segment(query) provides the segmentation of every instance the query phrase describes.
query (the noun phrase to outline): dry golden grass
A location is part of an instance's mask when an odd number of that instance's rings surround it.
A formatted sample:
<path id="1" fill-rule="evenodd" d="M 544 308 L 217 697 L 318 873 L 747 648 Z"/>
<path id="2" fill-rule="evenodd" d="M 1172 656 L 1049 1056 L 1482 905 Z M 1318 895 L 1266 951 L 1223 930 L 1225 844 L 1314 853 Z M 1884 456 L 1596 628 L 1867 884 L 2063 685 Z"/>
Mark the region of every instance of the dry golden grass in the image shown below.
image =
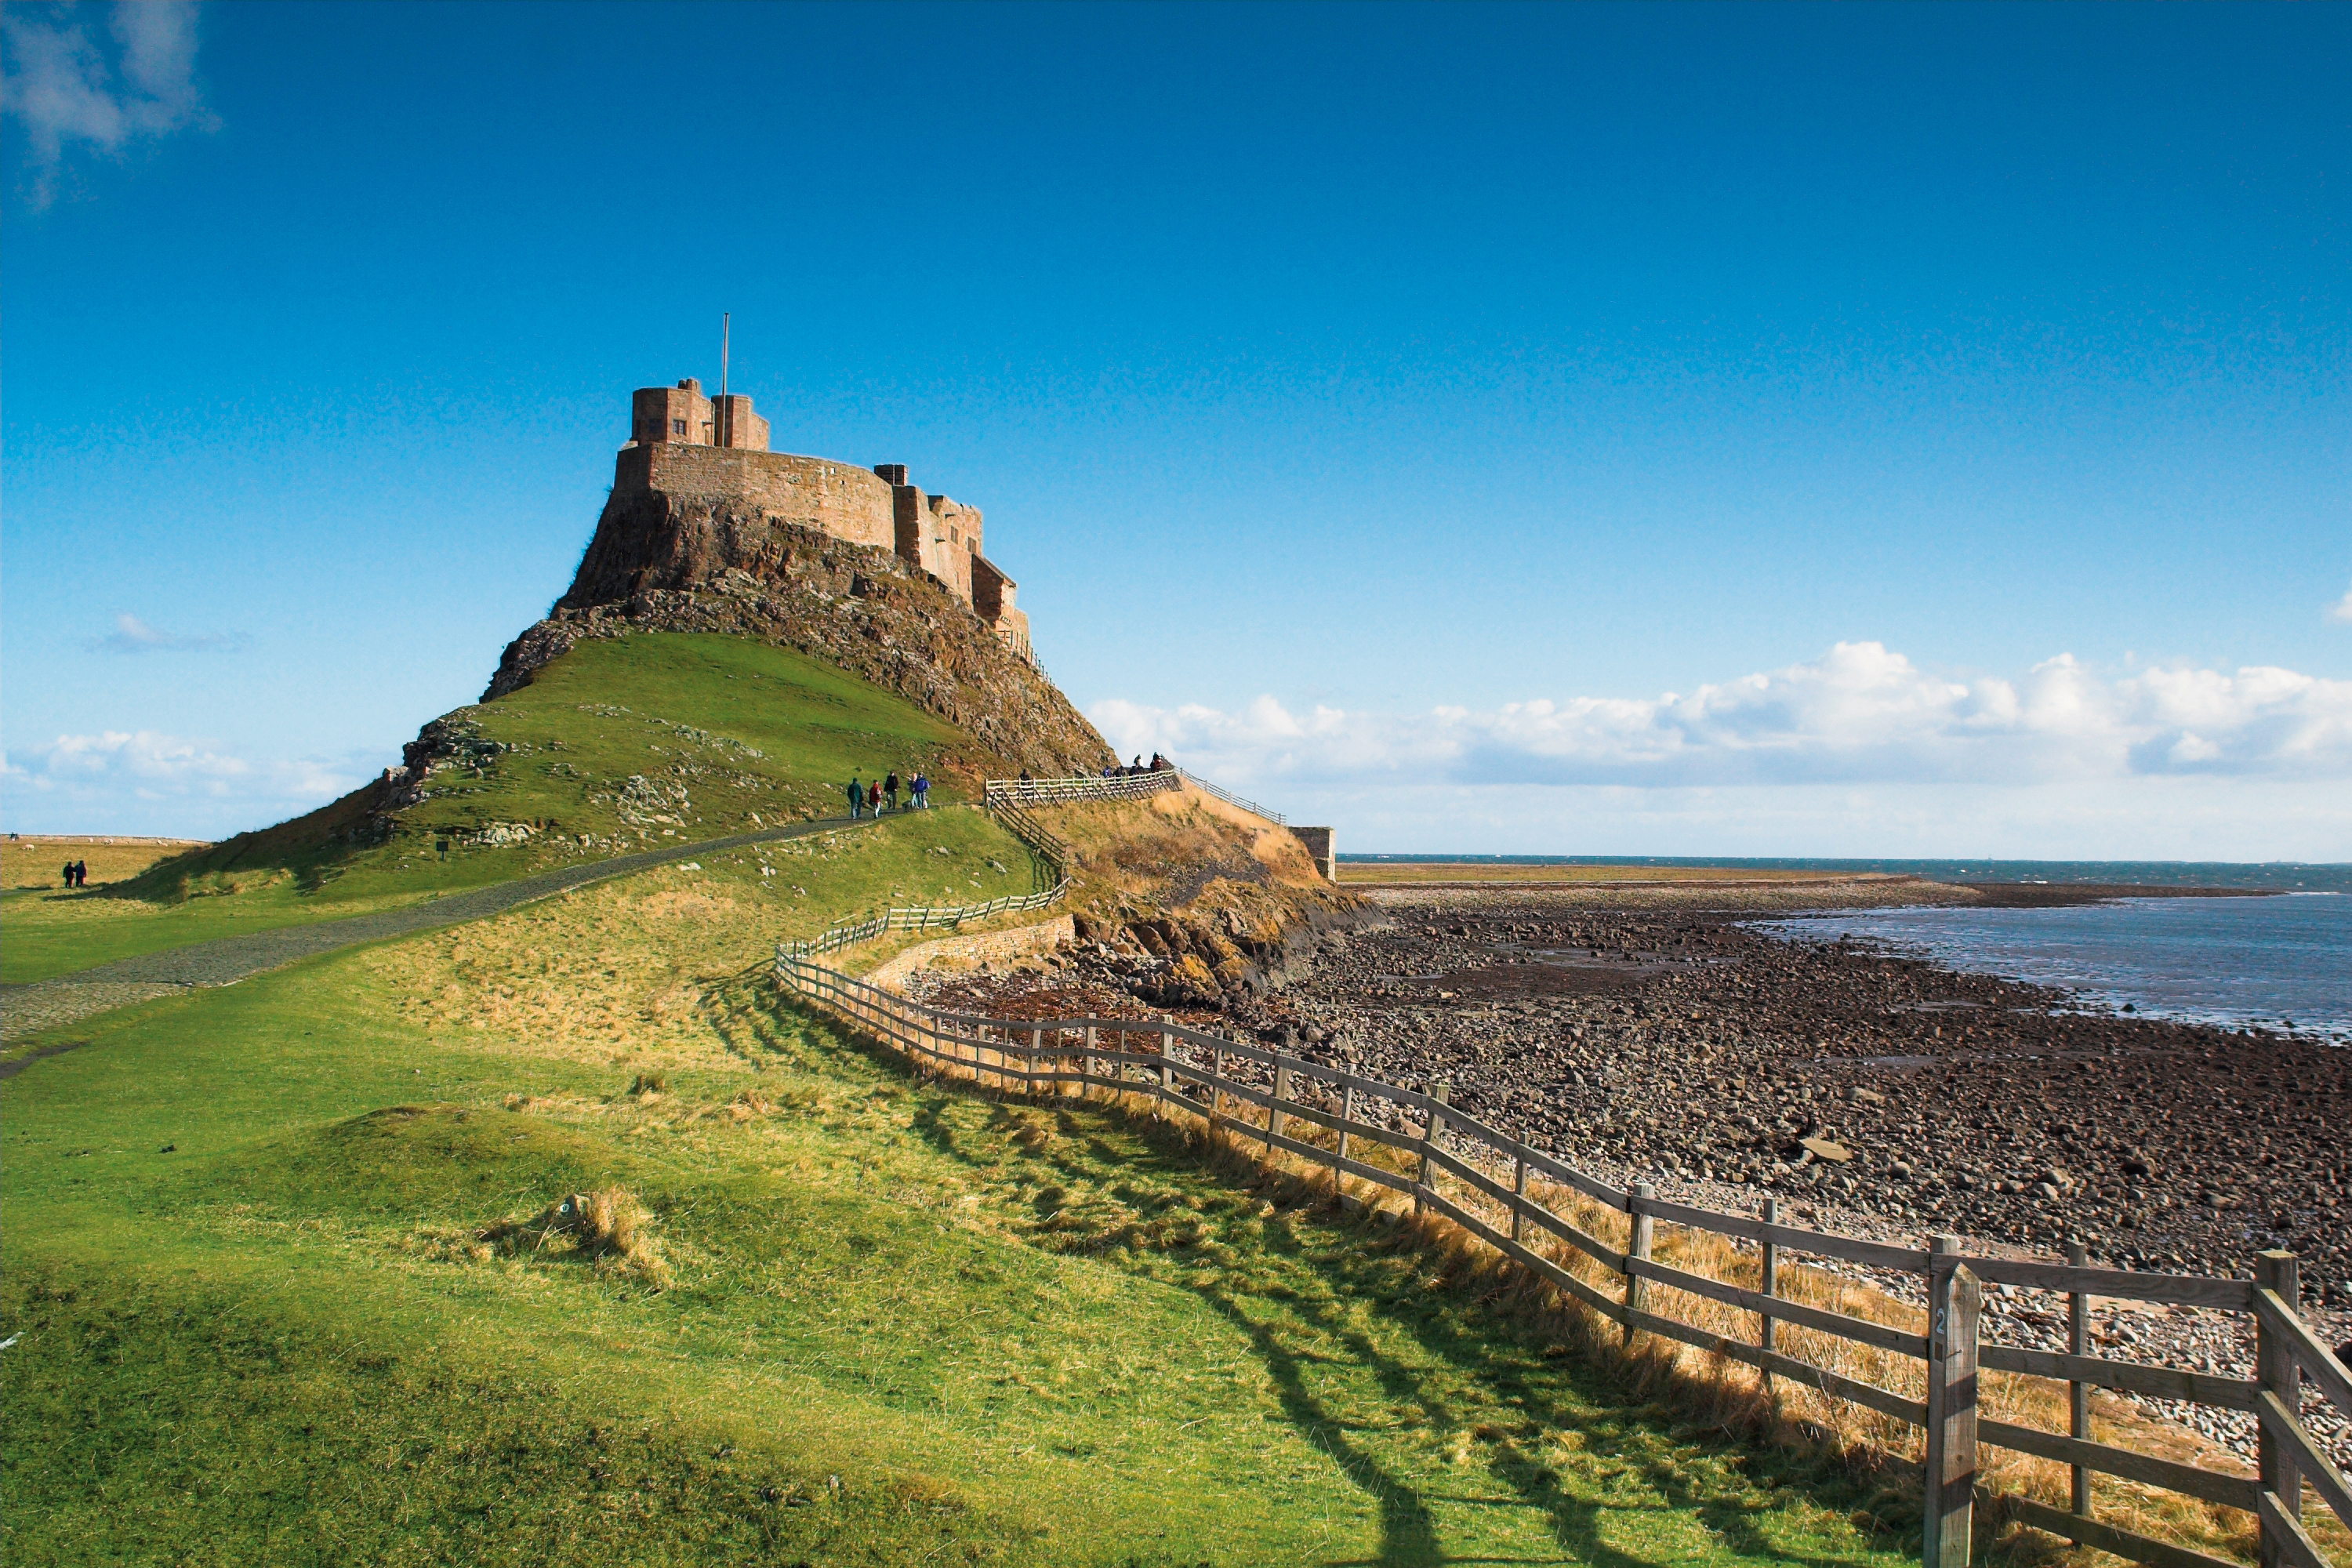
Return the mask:
<path id="1" fill-rule="evenodd" d="M 490 1052 L 609 1063 L 656 1075 L 733 1061 L 723 1033 L 709 1027 L 711 999 L 732 979 L 760 966 L 771 952 L 772 923 L 727 884 L 673 870 L 591 888 L 490 921 L 465 925 L 367 952 L 361 961 L 396 987 L 406 1020 L 434 1037 Z"/>
<path id="2" fill-rule="evenodd" d="M 480 1257 L 574 1256 L 593 1264 L 601 1272 L 621 1274 L 658 1289 L 667 1285 L 670 1274 L 654 1238 L 651 1215 L 633 1194 L 615 1185 L 565 1195 L 526 1220 L 499 1222 L 480 1231 L 474 1237 Z"/>
<path id="3" fill-rule="evenodd" d="M 62 868 L 68 861 L 79 860 L 89 867 L 89 885 L 92 888 L 131 878 L 161 860 L 203 844 L 196 840 L 162 840 L 116 844 L 100 837 L 45 837 L 0 840 L 0 884 L 10 889 L 42 889 L 63 890 Z"/>

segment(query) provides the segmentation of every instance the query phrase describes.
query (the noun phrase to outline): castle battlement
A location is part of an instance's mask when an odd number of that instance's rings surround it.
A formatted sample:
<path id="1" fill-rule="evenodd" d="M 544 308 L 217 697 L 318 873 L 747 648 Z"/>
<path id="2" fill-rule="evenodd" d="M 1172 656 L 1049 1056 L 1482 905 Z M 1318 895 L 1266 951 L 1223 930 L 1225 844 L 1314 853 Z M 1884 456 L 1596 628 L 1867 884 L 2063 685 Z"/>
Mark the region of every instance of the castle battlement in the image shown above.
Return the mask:
<path id="1" fill-rule="evenodd" d="M 688 378 L 672 386 L 637 389 L 631 399 L 631 438 L 617 455 L 614 493 L 656 492 L 699 500 L 746 503 L 786 521 L 810 526 L 848 542 L 890 551 L 909 565 L 932 574 L 1007 642 L 1025 653 L 1030 648 L 1027 616 L 1015 607 L 1016 583 L 983 556 L 982 511 L 910 484 L 905 464 L 878 464 L 871 468 L 769 450 L 770 426 L 743 395 L 706 397 L 698 380 Z"/>

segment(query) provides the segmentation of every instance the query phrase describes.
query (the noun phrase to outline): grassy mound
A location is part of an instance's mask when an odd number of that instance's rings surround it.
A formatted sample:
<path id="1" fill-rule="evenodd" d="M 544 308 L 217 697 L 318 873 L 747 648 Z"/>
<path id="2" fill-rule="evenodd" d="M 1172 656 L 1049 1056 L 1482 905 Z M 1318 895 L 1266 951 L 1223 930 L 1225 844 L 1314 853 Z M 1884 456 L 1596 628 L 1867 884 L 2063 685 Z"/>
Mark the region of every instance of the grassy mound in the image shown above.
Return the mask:
<path id="1" fill-rule="evenodd" d="M 723 636 L 646 634 L 583 642 L 540 671 L 531 685 L 428 726 L 417 775 L 399 784 L 378 782 L 301 818 L 165 859 L 104 892 L 12 894 L 1 909 L 0 978 L 21 984 L 203 940 L 363 913 L 576 861 L 845 813 L 845 782 L 921 771 L 935 779 L 932 844 L 949 843 L 955 863 L 979 868 L 983 898 L 1028 889 L 1028 859 L 1017 842 L 944 808 L 973 796 L 991 759 L 966 737 L 903 699 L 790 650 Z M 912 864 L 877 870 L 875 879 L 937 893 L 944 883 L 971 893 L 969 877 L 940 878 Z M 863 892 L 835 887 L 836 910 L 866 906 Z"/>
<path id="2" fill-rule="evenodd" d="M 919 869 L 963 881 L 980 868 L 930 836 L 946 814 L 849 836 L 782 871 L 752 853 L 608 883 L 467 927 L 333 957 L 81 1025 L 82 1048 L 38 1061 L 0 1088 L 9 1150 L 0 1168 L 0 1337 L 21 1336 L 0 1363 L 0 1553 L 14 1561 L 1231 1563 L 1497 1559 L 1895 1565 L 1901 1542 L 1875 1533 L 1833 1481 L 1673 1426 L 1417 1253 L 1274 1190 L 1236 1185 L 1178 1135 L 1091 1107 L 1008 1105 L 913 1081 L 828 1026 L 780 1005 L 759 965 L 787 914 L 814 925 L 834 913 L 774 885 L 880 890 Z"/>

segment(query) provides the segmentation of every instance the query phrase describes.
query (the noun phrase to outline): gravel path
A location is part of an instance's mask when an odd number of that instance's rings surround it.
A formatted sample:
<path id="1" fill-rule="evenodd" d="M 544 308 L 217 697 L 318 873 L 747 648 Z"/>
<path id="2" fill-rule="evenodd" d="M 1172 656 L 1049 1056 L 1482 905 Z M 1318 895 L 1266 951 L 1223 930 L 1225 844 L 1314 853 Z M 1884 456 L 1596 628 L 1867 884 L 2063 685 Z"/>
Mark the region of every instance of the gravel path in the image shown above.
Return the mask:
<path id="1" fill-rule="evenodd" d="M 115 962 L 54 979 L 0 988 L 0 1040 L 6 1040 L 192 987 L 226 985 L 259 973 L 352 945 L 480 919 L 596 881 L 704 855 L 860 826 L 849 819 L 829 818 L 569 866 L 389 910 L 301 926 L 212 940 Z M 0 1064 L 0 1079 L 13 1076 L 37 1057 Z"/>

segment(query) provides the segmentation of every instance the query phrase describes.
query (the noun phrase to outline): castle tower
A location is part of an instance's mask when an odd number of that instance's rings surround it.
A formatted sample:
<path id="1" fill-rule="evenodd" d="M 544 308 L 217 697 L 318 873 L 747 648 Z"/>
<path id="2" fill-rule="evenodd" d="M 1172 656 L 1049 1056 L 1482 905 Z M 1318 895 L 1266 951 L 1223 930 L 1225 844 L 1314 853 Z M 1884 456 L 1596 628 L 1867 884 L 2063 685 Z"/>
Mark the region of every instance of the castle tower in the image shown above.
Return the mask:
<path id="1" fill-rule="evenodd" d="M 688 377 L 669 387 L 641 388 L 633 393 L 631 440 L 639 445 L 673 444 L 709 446 L 761 451 L 769 450 L 769 424 L 752 411 L 752 398 L 743 395 L 723 395 L 716 400 L 704 396 L 698 379 Z"/>

